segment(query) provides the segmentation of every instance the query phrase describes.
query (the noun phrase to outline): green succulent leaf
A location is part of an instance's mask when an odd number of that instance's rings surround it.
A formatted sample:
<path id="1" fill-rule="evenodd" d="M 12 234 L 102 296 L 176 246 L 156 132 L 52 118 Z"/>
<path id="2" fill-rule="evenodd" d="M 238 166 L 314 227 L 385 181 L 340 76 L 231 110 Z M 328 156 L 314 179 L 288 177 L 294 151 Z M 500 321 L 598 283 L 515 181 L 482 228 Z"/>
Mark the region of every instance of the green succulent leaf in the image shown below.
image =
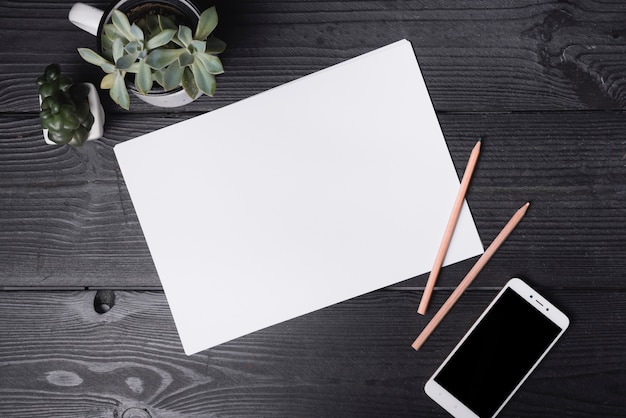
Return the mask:
<path id="1" fill-rule="evenodd" d="M 121 58 L 117 60 L 115 65 L 118 70 L 126 70 L 137 60 L 139 53 L 134 53 L 136 54 L 131 54 L 122 56 Z"/>
<path id="2" fill-rule="evenodd" d="M 151 90 L 153 83 L 151 70 L 149 66 L 145 63 L 145 59 L 141 59 L 138 64 L 139 69 L 135 77 L 135 86 L 139 92 L 143 94 L 147 94 Z"/>
<path id="3" fill-rule="evenodd" d="M 68 144 L 72 139 L 74 132 L 69 130 L 50 130 L 48 133 L 48 138 L 53 142 L 59 145 Z"/>
<path id="4" fill-rule="evenodd" d="M 71 105 L 66 104 L 62 105 L 59 114 L 61 115 L 63 122 L 63 129 L 73 130 L 77 129 L 80 125 L 80 121 L 76 115 L 74 110 Z"/>
<path id="5" fill-rule="evenodd" d="M 89 131 L 86 127 L 82 126 L 81 126 L 75 130 L 71 139 L 68 143 L 70 145 L 76 146 L 80 146 L 84 144 L 87 139 L 89 135 Z"/>
<path id="6" fill-rule="evenodd" d="M 105 64 L 110 62 L 104 58 L 94 51 L 88 48 L 78 48 L 78 51 L 81 57 L 87 62 L 99 66 L 103 66 L 101 65 Z"/>
<path id="7" fill-rule="evenodd" d="M 170 18 L 165 16 L 158 15 L 158 23 L 161 30 L 170 29 L 172 29 L 177 30 L 178 28 L 174 21 Z"/>
<path id="8" fill-rule="evenodd" d="M 112 86 L 110 90 L 110 97 L 119 105 L 124 109 L 128 110 L 130 106 L 130 100 L 129 96 L 123 76 L 121 72 L 117 72 Z"/>
<path id="9" fill-rule="evenodd" d="M 220 59 L 213 55 L 205 53 L 199 53 L 195 55 L 195 60 L 200 62 L 201 64 L 208 73 L 216 75 L 224 72 L 223 66 Z"/>
<path id="10" fill-rule="evenodd" d="M 49 97 L 53 95 L 56 91 L 56 87 L 53 83 L 49 82 L 46 82 L 46 83 L 40 86 L 38 91 L 42 99 L 45 99 Z M 44 101 L 43 103 L 45 103 L 45 100 Z"/>
<path id="11" fill-rule="evenodd" d="M 144 41 L 144 34 L 141 28 L 135 24 L 131 24 L 130 31 L 135 40 L 140 41 Z"/>
<path id="12" fill-rule="evenodd" d="M 103 27 L 103 31 L 104 37 L 111 39 L 112 41 L 117 38 L 121 36 L 123 36 L 117 29 L 114 24 L 108 23 L 110 24 L 105 24 Z"/>
<path id="13" fill-rule="evenodd" d="M 44 109 L 49 109 L 50 114 L 55 114 L 59 112 L 59 108 L 60 106 L 57 99 L 53 96 L 50 96 L 45 98 L 42 102 L 42 104 L 41 108 Z"/>
<path id="14" fill-rule="evenodd" d="M 126 71 L 126 72 L 131 73 L 138 73 L 139 69 L 139 61 L 137 61 L 130 65 Z"/>
<path id="15" fill-rule="evenodd" d="M 147 41 L 146 46 L 147 49 L 155 49 L 165 45 L 170 42 L 176 33 L 175 29 L 165 29 Z"/>
<path id="16" fill-rule="evenodd" d="M 50 117 L 45 120 L 45 128 L 49 129 L 51 131 L 58 131 L 63 129 L 63 119 L 61 115 L 57 113 L 56 114 L 52 114 Z"/>
<path id="17" fill-rule="evenodd" d="M 150 14 L 145 17 L 145 28 L 147 29 L 148 33 L 152 33 L 159 32 L 162 30 L 160 29 L 158 15 L 152 14 Z"/>
<path id="18" fill-rule="evenodd" d="M 156 49 L 149 54 L 146 59 L 146 63 L 153 69 L 161 69 L 169 65 L 178 59 L 178 58 L 184 51 L 184 49 Z"/>
<path id="19" fill-rule="evenodd" d="M 117 76 L 117 72 L 113 72 L 105 75 L 101 81 L 100 86 L 101 89 L 111 89 Z"/>
<path id="20" fill-rule="evenodd" d="M 206 40 L 206 50 L 205 52 L 216 54 L 223 53 L 226 48 L 226 43 L 223 41 L 219 39 L 214 37 L 211 37 Z"/>
<path id="21" fill-rule="evenodd" d="M 198 95 L 199 91 L 198 87 L 195 81 L 193 73 L 190 67 L 185 67 L 183 72 L 182 81 L 182 86 L 188 96 L 193 99 Z"/>
<path id="22" fill-rule="evenodd" d="M 57 80 L 60 76 L 61 71 L 60 68 L 59 64 L 50 64 L 45 68 L 43 77 L 44 79 L 49 81 L 53 81 Z"/>
<path id="23" fill-rule="evenodd" d="M 178 38 L 185 47 L 188 47 L 192 41 L 193 40 L 192 33 L 191 29 L 187 26 L 181 25 L 178 30 L 177 36 Z"/>
<path id="24" fill-rule="evenodd" d="M 138 40 L 132 32 L 130 23 L 126 15 L 122 12 L 116 9 L 117 10 L 113 10 L 111 20 L 117 31 L 129 41 Z"/>
<path id="25" fill-rule="evenodd" d="M 63 91 L 66 91 L 71 85 L 72 87 L 72 80 L 69 78 L 64 76 L 60 76 L 58 79 L 58 88 Z"/>
<path id="26" fill-rule="evenodd" d="M 124 55 L 124 51 L 125 49 L 123 44 L 121 38 L 116 38 L 113 43 L 112 46 L 112 55 L 115 63 L 116 62 Z"/>
<path id="27" fill-rule="evenodd" d="M 218 17 L 217 12 L 215 6 L 213 6 L 204 11 L 201 15 L 195 32 L 194 39 L 199 40 L 205 40 L 213 31 L 216 27 L 218 23 Z"/>
<path id="28" fill-rule="evenodd" d="M 197 60 L 195 60 L 191 67 L 196 83 L 198 87 L 201 91 L 209 96 L 213 96 L 215 91 L 216 85 L 215 76 L 207 72 L 203 65 Z"/>
<path id="29" fill-rule="evenodd" d="M 185 52 L 181 54 L 178 60 L 180 67 L 184 67 L 188 66 L 192 64 L 194 60 L 194 56 L 190 53 L 186 51 Z"/>
<path id="30" fill-rule="evenodd" d="M 165 70 L 158 70 L 153 73 L 153 77 L 156 82 L 161 86 L 163 87 L 165 83 L 164 78 Z"/>
<path id="31" fill-rule="evenodd" d="M 182 69 L 177 61 L 175 61 L 169 65 L 164 74 L 164 80 L 163 88 L 167 91 L 171 90 L 181 85 L 182 82 L 183 68 Z"/>
<path id="32" fill-rule="evenodd" d="M 197 52 L 205 52 L 206 48 L 206 42 L 204 41 L 194 40 L 190 43 L 189 47 L 194 53 Z"/>
<path id="33" fill-rule="evenodd" d="M 124 51 L 129 54 L 138 54 L 142 50 L 142 46 L 140 42 L 132 41 L 134 42 L 130 42 L 124 47 Z"/>

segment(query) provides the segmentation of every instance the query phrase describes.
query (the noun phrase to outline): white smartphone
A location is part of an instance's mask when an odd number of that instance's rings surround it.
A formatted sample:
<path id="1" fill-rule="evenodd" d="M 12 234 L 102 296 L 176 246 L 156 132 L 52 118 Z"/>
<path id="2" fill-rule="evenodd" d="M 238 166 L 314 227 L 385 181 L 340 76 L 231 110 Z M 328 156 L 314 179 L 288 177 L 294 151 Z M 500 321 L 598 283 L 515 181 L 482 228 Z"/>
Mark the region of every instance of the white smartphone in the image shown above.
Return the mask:
<path id="1" fill-rule="evenodd" d="M 569 320 L 564 313 L 555 307 L 523 281 L 514 277 L 502 289 L 425 385 L 425 393 L 455 417 L 493 417 L 497 415 L 565 331 L 569 324 Z"/>

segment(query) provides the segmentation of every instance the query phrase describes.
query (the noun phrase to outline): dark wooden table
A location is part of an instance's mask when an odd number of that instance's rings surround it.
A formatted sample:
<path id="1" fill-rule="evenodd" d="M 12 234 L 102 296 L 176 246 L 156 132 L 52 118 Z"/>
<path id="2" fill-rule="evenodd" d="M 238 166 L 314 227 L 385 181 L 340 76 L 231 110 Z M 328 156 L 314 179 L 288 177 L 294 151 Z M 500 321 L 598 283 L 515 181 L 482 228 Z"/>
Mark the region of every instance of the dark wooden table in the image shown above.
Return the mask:
<path id="1" fill-rule="evenodd" d="M 570 316 L 572 327 L 504 410 L 502 416 L 626 416 L 626 19 L 626 2 L 581 0 L 427 1 L 274 1 L 234 0 L 216 1 L 221 22 L 216 33 L 229 44 L 222 58 L 227 73 L 219 76 L 216 97 L 203 97 L 187 107 L 165 111 L 132 99 L 130 112 L 121 110 L 102 93 L 107 118 L 104 138 L 79 148 L 49 146 L 42 142 L 35 79 L 49 63 L 57 62 L 73 80 L 99 83 L 100 70 L 80 60 L 76 47 L 95 47 L 95 39 L 67 21 L 70 1 L 0 1 L 0 416 L 5 417 L 178 417 L 397 417 L 446 416 L 422 391 L 426 380 L 509 277 L 523 276 Z M 515 210 L 528 199 L 533 202 L 527 216 L 418 354 L 409 345 L 436 309 L 423 318 L 414 313 L 427 277 L 421 276 L 247 336 L 190 357 L 184 355 L 160 283 L 112 149 L 114 145 L 150 131 L 229 104 L 405 37 L 412 41 L 459 176 L 475 139 L 484 137 L 483 151 L 467 198 L 486 247 Z M 440 306 L 474 262 L 475 258 L 443 269 L 431 306 Z M 109 312 L 99 314 L 93 302 L 112 295 L 116 298 Z"/>

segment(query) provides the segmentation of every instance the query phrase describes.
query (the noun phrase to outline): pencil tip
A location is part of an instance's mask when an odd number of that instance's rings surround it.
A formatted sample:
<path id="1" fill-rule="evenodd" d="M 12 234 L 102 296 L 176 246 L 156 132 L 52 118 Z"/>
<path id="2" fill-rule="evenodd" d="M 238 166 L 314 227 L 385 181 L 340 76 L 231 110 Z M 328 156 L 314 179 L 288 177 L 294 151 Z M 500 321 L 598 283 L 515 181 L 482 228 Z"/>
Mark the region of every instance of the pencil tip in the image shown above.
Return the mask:
<path id="1" fill-rule="evenodd" d="M 479 137 L 478 142 L 482 142 L 483 138 L 481 137 Z"/>

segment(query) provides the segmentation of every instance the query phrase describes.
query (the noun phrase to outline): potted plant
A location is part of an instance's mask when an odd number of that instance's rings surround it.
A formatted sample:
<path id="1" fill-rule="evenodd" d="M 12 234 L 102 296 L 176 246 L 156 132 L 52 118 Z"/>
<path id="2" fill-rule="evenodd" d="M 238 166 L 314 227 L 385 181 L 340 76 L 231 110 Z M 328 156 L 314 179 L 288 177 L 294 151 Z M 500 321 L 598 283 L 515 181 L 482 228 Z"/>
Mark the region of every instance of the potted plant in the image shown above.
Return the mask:
<path id="1" fill-rule="evenodd" d="M 156 91 L 169 92 L 182 89 L 191 101 L 203 94 L 213 96 L 216 86 L 215 76 L 224 72 L 222 64 L 217 55 L 225 50 L 225 43 L 211 35 L 218 22 L 218 16 L 214 6 L 200 14 L 195 31 L 183 24 L 177 24 L 174 17 L 160 14 L 148 13 L 131 22 L 126 14 L 116 9 L 111 12 L 111 22 L 103 25 L 100 37 L 101 54 L 87 48 L 79 48 L 78 52 L 85 61 L 101 67 L 106 74 L 101 82 L 101 88 L 110 90 L 110 97 L 124 109 L 129 109 L 130 103 L 128 89 L 141 96 L 148 96 Z"/>
<path id="2" fill-rule="evenodd" d="M 40 106 L 40 119 L 45 141 L 49 144 L 67 144 L 76 146 L 83 145 L 86 140 L 101 138 L 103 132 L 104 114 L 95 86 L 89 83 L 81 83 L 73 84 L 71 79 L 62 75 L 59 64 L 50 64 L 45 69 L 43 75 L 37 78 Z"/>

